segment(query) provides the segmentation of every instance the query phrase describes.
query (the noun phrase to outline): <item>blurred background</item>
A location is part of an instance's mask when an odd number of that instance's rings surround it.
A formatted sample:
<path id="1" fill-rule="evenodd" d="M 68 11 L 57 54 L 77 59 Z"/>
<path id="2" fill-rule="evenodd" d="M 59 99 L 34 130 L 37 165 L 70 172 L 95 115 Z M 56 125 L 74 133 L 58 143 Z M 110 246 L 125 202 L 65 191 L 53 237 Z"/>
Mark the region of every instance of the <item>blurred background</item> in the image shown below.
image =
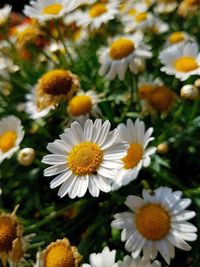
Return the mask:
<path id="1" fill-rule="evenodd" d="M 0 8 L 2 8 L 5 4 L 9 4 L 12 5 L 13 9 L 13 11 L 21 12 L 24 6 L 24 5 L 29 3 L 29 0 L 1 0 L 0 3 Z"/>

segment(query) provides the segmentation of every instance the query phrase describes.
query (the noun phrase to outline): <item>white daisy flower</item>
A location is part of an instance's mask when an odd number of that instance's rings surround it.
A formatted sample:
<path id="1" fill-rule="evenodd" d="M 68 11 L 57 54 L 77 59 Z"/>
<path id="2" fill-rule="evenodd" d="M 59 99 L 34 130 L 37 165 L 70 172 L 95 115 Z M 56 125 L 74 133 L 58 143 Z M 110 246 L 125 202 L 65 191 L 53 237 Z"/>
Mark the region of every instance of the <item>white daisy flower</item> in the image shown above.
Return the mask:
<path id="1" fill-rule="evenodd" d="M 52 242 L 42 251 L 38 251 L 36 255 L 36 263 L 32 266 L 35 267 L 46 267 L 50 266 L 61 267 L 79 267 L 82 260 L 82 257 L 75 246 L 71 246 L 70 241 L 66 238 L 56 240 L 56 242 Z"/>
<path id="2" fill-rule="evenodd" d="M 111 250 L 107 247 L 105 247 L 101 253 L 93 253 L 89 256 L 90 264 L 82 264 L 82 266 L 80 267 L 117 267 L 117 263 L 115 263 L 116 250 L 109 251 Z"/>
<path id="3" fill-rule="evenodd" d="M 59 175 L 51 182 L 50 187 L 54 188 L 62 184 L 59 190 L 58 195 L 63 198 L 67 193 L 70 198 L 80 197 L 84 196 L 88 188 L 91 195 L 98 198 L 100 190 L 106 192 L 111 191 L 111 182 L 117 177 L 119 169 L 122 167 L 122 163 L 121 158 L 125 156 L 126 152 L 126 145 L 119 142 L 118 139 L 118 129 L 111 131 L 110 130 L 111 125 L 109 121 L 105 121 L 102 125 L 102 119 L 98 119 L 93 123 L 91 119 L 86 121 L 83 128 L 78 122 L 73 122 L 70 128 L 65 129 L 64 134 L 60 135 L 61 140 L 56 140 L 52 143 L 48 144 L 47 149 L 54 154 L 44 156 L 42 162 L 46 164 L 53 165 L 44 171 L 45 176 Z"/>
<path id="4" fill-rule="evenodd" d="M 120 14 L 121 12 L 123 16 L 135 16 L 137 12 L 138 13 L 145 12 L 149 9 L 150 4 L 151 5 L 150 1 L 137 1 L 139 2 L 133 1 L 122 1 L 120 5 Z"/>
<path id="5" fill-rule="evenodd" d="M 19 146 L 24 136 L 24 134 L 23 127 L 22 127 L 20 119 L 14 116 L 7 116 L 9 117 L 5 117 L 0 120 L 0 164 L 4 159 L 9 158 L 19 149 Z"/>
<path id="6" fill-rule="evenodd" d="M 164 2 L 160 1 L 160 3 L 157 3 L 154 9 L 154 12 L 157 13 L 161 14 L 166 13 L 170 13 L 174 11 L 177 7 L 178 5 L 177 1 L 168 1 L 170 2 L 162 1 Z"/>
<path id="7" fill-rule="evenodd" d="M 168 47 L 174 45 L 181 44 L 190 40 L 190 41 L 195 42 L 195 41 L 194 37 L 190 36 L 187 32 L 181 31 L 176 31 L 178 32 L 173 32 L 168 36 L 165 44 L 164 47 Z"/>
<path id="8" fill-rule="evenodd" d="M 95 30 L 100 28 L 101 26 L 109 21 L 114 19 L 119 12 L 118 9 L 118 4 L 117 4 L 113 2 L 108 2 L 110 3 L 99 3 L 95 4 L 88 9 L 77 21 L 77 23 L 79 26 L 88 27 L 92 30 Z"/>
<path id="9" fill-rule="evenodd" d="M 161 71 L 165 72 L 169 75 L 175 75 L 175 77 L 182 81 L 187 80 L 190 76 L 195 75 L 200 75 L 200 54 L 198 51 L 198 45 L 194 42 L 190 43 L 189 41 L 188 43 L 184 43 L 180 45 L 175 45 L 164 50 L 160 53 L 159 58 L 161 62 L 165 66 L 161 68 Z"/>
<path id="10" fill-rule="evenodd" d="M 15 71 L 19 70 L 19 68 L 16 64 L 15 66 L 14 63 L 9 59 L 5 57 L 1 57 L 0 55 L 0 76 L 7 78 L 9 78 L 9 74 L 12 73 L 17 72 Z"/>
<path id="11" fill-rule="evenodd" d="M 127 119 L 127 125 L 121 123 L 118 127 L 119 133 L 119 139 L 120 141 L 128 143 L 129 145 L 126 156 L 122 158 L 123 166 L 117 178 L 113 182 L 113 189 L 116 189 L 120 187 L 129 183 L 137 177 L 139 172 L 141 168 L 149 166 L 150 162 L 150 156 L 155 153 L 157 147 L 151 147 L 147 149 L 148 144 L 155 138 L 151 137 L 153 132 L 153 128 L 149 128 L 145 133 L 145 126 L 144 122 L 137 119 L 134 125 L 131 119 Z"/>
<path id="12" fill-rule="evenodd" d="M 127 250 L 132 252 L 132 257 L 135 258 L 143 251 L 144 259 L 155 259 L 159 250 L 159 252 L 168 264 L 170 264 L 170 259 L 174 258 L 175 254 L 175 247 L 188 251 L 191 248 L 186 241 L 195 241 L 197 237 L 196 233 L 197 229 L 195 226 L 187 221 L 195 216 L 195 212 L 187 210 L 184 210 L 190 205 L 191 200 L 186 198 L 181 200 L 182 192 L 178 191 L 172 192 L 172 189 L 167 187 L 161 187 L 153 191 L 144 189 L 143 190 L 143 199 L 137 196 L 128 196 L 125 203 L 131 210 L 133 212 L 127 212 L 119 213 L 114 215 L 115 220 L 112 222 L 111 226 L 118 229 L 123 229 L 121 236 L 121 241 L 126 241 L 125 246 Z"/>
<path id="13" fill-rule="evenodd" d="M 69 14 L 66 15 L 63 20 L 64 24 L 68 26 L 69 25 L 73 24 L 71 23 L 76 23 L 76 21 L 77 21 L 79 17 L 83 15 L 83 11 L 80 9 L 78 9 L 74 11 Z"/>
<path id="14" fill-rule="evenodd" d="M 64 16 L 66 14 L 71 12 L 76 9 L 79 5 L 79 1 L 77 0 L 72 0 L 74 1 L 68 0 L 45 0 L 39 1 L 41 0 L 37 0 L 35 1 L 30 1 L 30 5 L 26 5 L 23 12 L 27 16 L 31 18 L 33 18 L 39 21 L 39 22 L 43 22 L 60 18 Z"/>
<path id="15" fill-rule="evenodd" d="M 143 2 L 133 3 L 130 1 L 128 2 L 127 2 L 123 5 L 122 3 L 120 9 L 120 10 L 122 14 L 122 19 L 123 21 L 126 17 L 130 18 L 134 16 L 138 13 L 145 12 L 148 10 L 148 6 Z"/>
<path id="16" fill-rule="evenodd" d="M 68 104 L 68 112 L 71 116 L 75 118 L 81 116 L 86 116 L 91 114 L 95 116 L 97 116 L 101 114 L 101 112 L 99 108 L 98 109 L 98 104 L 101 100 L 101 96 L 96 93 L 95 91 L 91 90 L 85 92 L 82 90 L 80 90 L 75 96 L 71 98 Z"/>
<path id="17" fill-rule="evenodd" d="M 99 72 L 102 76 L 106 74 L 106 79 L 113 80 L 117 75 L 120 80 L 124 79 L 127 68 L 129 67 L 130 70 L 135 73 L 137 72 L 137 67 L 136 60 L 139 59 L 151 58 L 152 53 L 148 50 L 149 48 L 141 44 L 143 37 L 142 33 L 137 33 L 130 35 L 126 35 L 119 37 L 115 38 L 109 47 L 101 49 L 99 53 L 99 59 L 101 66 Z"/>
<path id="18" fill-rule="evenodd" d="M 153 23 L 151 27 L 150 26 L 150 31 L 155 34 L 161 34 L 169 30 L 169 25 L 158 18 L 156 17 L 154 17 Z"/>
<path id="19" fill-rule="evenodd" d="M 11 13 L 12 6 L 11 6 L 7 4 L 2 8 L 0 10 L 0 27 L 2 26 L 8 21 L 10 13 Z"/>
<path id="20" fill-rule="evenodd" d="M 126 20 L 124 19 L 125 28 L 125 32 L 127 33 L 132 32 L 137 30 L 141 30 L 143 31 L 152 28 L 154 24 L 154 17 L 152 13 L 148 12 L 140 12 L 142 13 L 137 13 L 130 19 L 128 16 Z"/>
<path id="21" fill-rule="evenodd" d="M 118 267 L 161 267 L 161 263 L 159 261 L 155 261 L 151 263 L 149 260 L 145 260 L 144 258 L 139 257 L 135 258 L 135 259 L 129 256 L 125 256 L 123 260 L 124 261 L 121 261 L 117 262 Z"/>
<path id="22" fill-rule="evenodd" d="M 50 110 L 54 108 L 53 106 L 51 107 L 44 108 L 43 110 L 38 110 L 36 102 L 36 86 L 34 86 L 31 91 L 32 92 L 26 95 L 27 102 L 25 104 L 25 111 L 29 114 L 31 119 L 36 120 L 44 117 L 48 114 Z"/>

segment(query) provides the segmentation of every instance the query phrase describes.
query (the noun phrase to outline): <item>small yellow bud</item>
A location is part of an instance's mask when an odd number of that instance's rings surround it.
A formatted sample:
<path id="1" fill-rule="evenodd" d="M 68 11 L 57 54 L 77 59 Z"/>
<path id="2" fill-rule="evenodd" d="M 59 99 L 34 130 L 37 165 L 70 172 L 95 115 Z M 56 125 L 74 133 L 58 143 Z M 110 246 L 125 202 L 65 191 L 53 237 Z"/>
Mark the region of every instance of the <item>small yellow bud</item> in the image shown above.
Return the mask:
<path id="1" fill-rule="evenodd" d="M 168 144 L 167 142 L 162 142 L 164 143 L 160 143 L 157 147 L 157 153 L 162 154 L 166 154 L 167 153 L 169 149 Z"/>

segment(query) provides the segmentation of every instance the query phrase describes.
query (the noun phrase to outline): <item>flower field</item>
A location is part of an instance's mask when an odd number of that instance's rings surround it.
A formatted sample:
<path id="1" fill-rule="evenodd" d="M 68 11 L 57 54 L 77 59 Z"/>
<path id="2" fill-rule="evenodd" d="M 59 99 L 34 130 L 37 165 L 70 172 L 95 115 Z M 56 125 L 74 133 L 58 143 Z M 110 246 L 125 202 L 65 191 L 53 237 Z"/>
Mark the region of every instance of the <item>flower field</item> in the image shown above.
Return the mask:
<path id="1" fill-rule="evenodd" d="M 13 11 L 12 6 L 5 4 L 0 10 L 0 267 L 142 267 L 200 267 L 200 244 L 198 237 L 200 200 L 200 0 L 194 0 L 39 0 L 32 0 L 24 8 L 21 14 Z"/>

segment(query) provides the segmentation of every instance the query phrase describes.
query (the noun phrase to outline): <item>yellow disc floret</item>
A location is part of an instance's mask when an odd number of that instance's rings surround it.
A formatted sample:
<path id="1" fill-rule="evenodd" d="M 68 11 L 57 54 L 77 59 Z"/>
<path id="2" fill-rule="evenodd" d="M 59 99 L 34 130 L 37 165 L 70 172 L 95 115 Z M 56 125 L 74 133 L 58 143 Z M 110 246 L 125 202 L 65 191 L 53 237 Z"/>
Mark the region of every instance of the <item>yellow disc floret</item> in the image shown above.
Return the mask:
<path id="1" fill-rule="evenodd" d="M 71 88 L 72 84 L 72 77 L 68 75 L 68 72 L 64 70 L 62 70 L 56 69 L 58 70 L 53 70 L 48 72 L 41 77 L 39 84 L 40 89 L 45 93 L 52 95 L 67 94 Z"/>
<path id="2" fill-rule="evenodd" d="M 49 71 L 42 76 L 39 80 L 36 86 L 36 103 L 38 110 L 42 110 L 48 107 L 54 107 L 58 104 L 62 102 L 67 101 L 79 87 L 80 86 L 79 84 L 78 77 L 70 71 L 61 69 L 55 69 L 50 71 Z"/>
<path id="3" fill-rule="evenodd" d="M 149 15 L 145 12 L 143 12 L 138 14 L 137 14 L 135 18 L 135 20 L 139 23 L 146 20 L 148 16 Z"/>
<path id="4" fill-rule="evenodd" d="M 141 235 L 145 238 L 149 240 L 160 240 L 164 238 L 168 233 L 170 229 L 170 218 L 168 214 L 160 205 L 156 204 L 146 204 L 138 210 L 135 219 L 136 226 Z"/>
<path id="5" fill-rule="evenodd" d="M 41 13 L 48 15 L 56 15 L 60 13 L 60 12 L 63 8 L 63 6 L 61 4 L 57 3 L 48 5 L 47 6 L 43 8 L 43 12 Z"/>
<path id="6" fill-rule="evenodd" d="M 133 8 L 128 11 L 128 15 L 131 16 L 135 15 L 137 11 L 135 11 L 137 10 Z"/>
<path id="7" fill-rule="evenodd" d="M 47 251 L 45 255 L 44 262 L 44 267 L 75 267 L 75 261 L 73 253 L 70 248 L 67 247 L 65 243 L 64 243 L 58 242 L 60 243 L 56 243 L 50 247 Z"/>
<path id="8" fill-rule="evenodd" d="M 34 43 L 39 36 L 40 35 L 40 31 L 35 27 L 30 27 L 32 26 L 28 27 L 22 31 L 18 33 L 17 38 L 17 43 L 19 47 L 24 47 L 29 44 Z"/>
<path id="9" fill-rule="evenodd" d="M 134 51 L 135 47 L 133 41 L 126 38 L 119 38 L 111 44 L 110 50 L 110 54 L 111 58 L 115 60 L 119 60 L 126 57 L 132 53 Z"/>
<path id="10" fill-rule="evenodd" d="M 180 72 L 189 72 L 194 70 L 198 68 L 198 65 L 195 58 L 194 57 L 185 56 L 178 58 L 175 62 L 175 69 Z"/>
<path id="11" fill-rule="evenodd" d="M 183 33 L 181 32 L 175 32 L 171 34 L 170 34 L 169 38 L 169 42 L 172 44 L 175 44 L 180 42 L 184 40 L 185 38 Z"/>
<path id="12" fill-rule="evenodd" d="M 68 163 L 69 167 L 73 172 L 74 173 L 78 175 L 84 175 L 89 174 L 96 173 L 97 170 L 102 161 L 103 156 L 103 152 L 97 144 L 89 142 L 82 142 L 74 147 L 71 151 L 68 157 Z"/>
<path id="13" fill-rule="evenodd" d="M 1 215 L 3 216 L 0 216 L 0 252 L 7 252 L 11 250 L 12 248 L 12 244 L 15 239 L 16 239 L 17 235 L 17 226 L 14 222 L 10 217 L 5 216 Z"/>
<path id="14" fill-rule="evenodd" d="M 127 169 L 131 169 L 137 166 L 137 165 L 140 161 L 142 159 L 143 153 L 143 149 L 141 145 L 136 143 L 132 144 L 131 144 L 127 152 L 127 154 L 122 160 L 124 164 L 124 168 Z"/>
<path id="15" fill-rule="evenodd" d="M 198 5 L 200 4 L 200 0 L 186 0 L 184 1 L 188 4 L 187 5 L 191 6 Z"/>
<path id="16" fill-rule="evenodd" d="M 171 90 L 168 88 L 164 86 L 155 86 L 151 92 L 152 93 L 148 96 L 147 100 L 152 108 L 156 110 L 163 111 L 167 111 L 173 102 L 174 98 L 174 96 Z"/>
<path id="17" fill-rule="evenodd" d="M 140 98 L 143 99 L 147 99 L 151 93 L 154 87 L 153 85 L 149 84 L 144 84 L 138 88 Z"/>
<path id="18" fill-rule="evenodd" d="M 101 3 L 97 3 L 99 4 L 96 4 L 92 7 L 90 8 L 89 13 L 90 17 L 94 18 L 99 16 L 107 12 L 107 6 L 106 8 L 105 4 Z"/>
<path id="19" fill-rule="evenodd" d="M 0 135 L 0 150 L 4 152 L 6 152 L 10 150 L 10 149 L 14 147 L 16 142 L 17 136 L 16 132 L 12 131 L 6 131 L 6 132 Z"/>
<path id="20" fill-rule="evenodd" d="M 69 105 L 68 109 L 70 114 L 74 116 L 79 116 L 84 115 L 89 114 L 92 108 L 92 102 L 91 97 L 90 97 L 86 95 L 78 95 L 74 97 L 73 97 L 69 103 Z"/>

